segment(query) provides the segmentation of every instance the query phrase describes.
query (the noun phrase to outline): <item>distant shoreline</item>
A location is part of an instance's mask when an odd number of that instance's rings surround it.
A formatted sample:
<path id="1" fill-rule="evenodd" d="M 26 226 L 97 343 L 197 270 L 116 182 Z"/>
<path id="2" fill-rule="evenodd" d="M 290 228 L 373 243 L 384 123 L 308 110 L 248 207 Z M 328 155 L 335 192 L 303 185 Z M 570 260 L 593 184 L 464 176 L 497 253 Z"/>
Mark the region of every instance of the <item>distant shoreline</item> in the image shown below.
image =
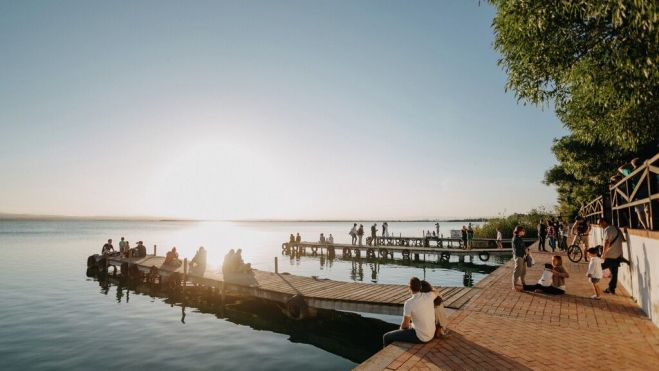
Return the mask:
<path id="1" fill-rule="evenodd" d="M 244 223 L 317 223 L 321 222 L 332 223 L 358 223 L 378 221 L 397 222 L 437 223 L 468 222 L 484 222 L 488 220 L 487 218 L 438 219 L 334 219 L 232 219 L 224 220 L 202 219 L 169 218 L 163 217 L 137 216 L 76 216 L 54 215 L 16 214 L 0 213 L 0 221 L 131 221 L 154 222 L 209 222 L 214 221 Z"/>

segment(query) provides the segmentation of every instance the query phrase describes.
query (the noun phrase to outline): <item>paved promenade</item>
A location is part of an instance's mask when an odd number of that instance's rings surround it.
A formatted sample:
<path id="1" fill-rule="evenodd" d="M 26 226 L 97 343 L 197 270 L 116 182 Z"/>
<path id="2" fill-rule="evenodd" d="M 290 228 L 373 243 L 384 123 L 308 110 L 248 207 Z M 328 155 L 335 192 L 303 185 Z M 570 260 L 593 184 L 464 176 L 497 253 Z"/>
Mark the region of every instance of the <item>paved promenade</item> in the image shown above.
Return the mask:
<path id="1" fill-rule="evenodd" d="M 532 293 L 519 293 L 511 290 L 512 261 L 506 264 L 479 283 L 480 293 L 464 308 L 453 315 L 450 321 L 451 335 L 422 345 L 394 343 L 356 368 L 360 370 L 380 369 L 403 370 L 490 370 L 545 370 L 572 369 L 659 370 L 659 331 L 622 288 L 618 288 L 618 295 L 605 295 L 601 301 L 591 300 L 592 289 L 585 276 L 587 263 L 571 263 L 564 257 L 564 265 L 571 276 L 566 282 L 567 292 L 563 297 Z M 527 271 L 527 283 L 535 283 L 540 276 L 545 262 L 550 262 L 551 255 L 535 252 L 536 265 Z M 600 287 L 605 288 L 609 280 L 603 280 Z M 620 269 L 628 269 L 625 264 Z"/>

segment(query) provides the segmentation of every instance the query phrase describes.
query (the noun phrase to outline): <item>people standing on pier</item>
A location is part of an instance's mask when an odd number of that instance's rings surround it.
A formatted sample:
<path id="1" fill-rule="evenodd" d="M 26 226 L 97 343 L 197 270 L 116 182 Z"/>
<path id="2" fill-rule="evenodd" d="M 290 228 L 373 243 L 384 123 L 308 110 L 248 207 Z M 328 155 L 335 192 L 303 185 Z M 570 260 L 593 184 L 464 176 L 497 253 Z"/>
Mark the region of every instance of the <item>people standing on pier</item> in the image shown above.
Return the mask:
<path id="1" fill-rule="evenodd" d="M 399 341 L 413 343 L 424 343 L 432 340 L 435 334 L 435 323 L 434 300 L 438 296 L 435 291 L 421 293 L 421 280 L 416 277 L 411 277 L 409 284 L 409 289 L 413 296 L 404 303 L 403 312 L 403 320 L 401 324 L 400 329 L 389 332 L 383 335 L 383 348 L 394 342 Z"/>
<path id="2" fill-rule="evenodd" d="M 362 241 L 364 233 L 364 228 L 362 224 L 360 224 L 358 229 L 357 230 L 357 235 L 359 247 L 363 245 Z"/>
<path id="3" fill-rule="evenodd" d="M 354 223 L 354 224 L 349 233 L 349 234 L 351 237 L 351 244 L 354 245 L 356 244 L 357 240 L 357 223 Z"/>
<path id="4" fill-rule="evenodd" d="M 467 244 L 469 249 L 473 248 L 472 247 L 474 234 L 474 231 L 471 223 L 469 223 L 467 231 Z"/>
<path id="5" fill-rule="evenodd" d="M 109 256 L 107 255 L 111 255 L 115 253 L 115 251 L 112 244 L 112 239 L 108 239 L 107 243 L 104 244 L 102 248 L 102 255 Z"/>
<path id="6" fill-rule="evenodd" d="M 514 265 L 513 273 L 512 277 L 513 289 L 522 293 L 525 282 L 526 268 L 525 258 L 528 252 L 528 250 L 524 243 L 523 238 L 525 234 L 525 230 L 523 226 L 519 225 L 515 227 L 513 233 L 514 235 L 511 242 L 512 246 Z M 521 287 L 516 283 L 521 279 Z"/>
<path id="7" fill-rule="evenodd" d="M 319 242 L 321 244 L 325 244 L 326 242 L 325 237 L 323 233 L 320 233 Z"/>
<path id="8" fill-rule="evenodd" d="M 538 247 L 538 251 L 547 251 L 545 246 L 546 236 L 547 234 L 546 225 L 543 219 L 541 219 L 538 224 L 537 227 L 537 231 L 539 242 Z"/>
<path id="9" fill-rule="evenodd" d="M 297 244 L 301 243 L 301 237 L 299 233 L 297 233 L 295 239 L 295 243 Z"/>
<path id="10" fill-rule="evenodd" d="M 125 254 L 125 250 L 127 249 L 126 242 L 124 237 L 121 237 L 119 244 L 119 251 L 121 254 Z"/>
<path id="11" fill-rule="evenodd" d="M 289 242 L 290 244 L 294 244 L 296 241 L 296 236 L 295 238 L 294 234 L 290 234 L 289 238 Z"/>
<path id="12" fill-rule="evenodd" d="M 548 223 L 547 232 L 547 238 L 549 246 L 550 247 L 552 252 L 555 252 L 556 244 L 556 234 L 554 225 L 553 221 L 552 221 Z"/>
<path id="13" fill-rule="evenodd" d="M 377 225 L 375 222 L 371 227 L 371 239 L 369 245 L 373 246 L 376 245 L 377 229 Z"/>
<path id="14" fill-rule="evenodd" d="M 334 244 L 334 239 L 332 234 L 330 233 L 328 238 L 327 239 L 327 243 L 331 245 Z"/>
<path id="15" fill-rule="evenodd" d="M 601 290 L 599 286 L 599 282 L 603 275 L 602 268 L 603 260 L 599 256 L 599 247 L 593 247 L 586 250 L 590 256 L 590 260 L 587 272 L 588 281 L 592 284 L 595 295 L 591 296 L 591 299 L 598 300 L 601 298 Z"/>
<path id="16" fill-rule="evenodd" d="M 440 235 L 440 225 L 437 221 L 437 223 L 435 223 L 436 231 L 436 236 L 439 237 Z"/>
<path id="17" fill-rule="evenodd" d="M 571 231 L 574 235 L 574 238 L 571 245 L 575 245 L 579 239 L 583 245 L 583 254 L 587 262 L 587 250 L 589 247 L 589 232 L 591 231 L 591 227 L 587 221 L 581 216 L 577 216 L 573 225 Z"/>
<path id="18" fill-rule="evenodd" d="M 382 227 L 382 236 L 385 237 L 389 237 L 388 224 L 388 222 L 383 222 Z"/>
<path id="19" fill-rule="evenodd" d="M 502 239 L 502 234 L 499 228 L 497 228 L 496 231 L 496 244 L 498 249 L 502 249 L 503 248 Z"/>
<path id="20" fill-rule="evenodd" d="M 625 238 L 621 230 L 614 226 L 610 225 L 608 219 L 603 217 L 599 219 L 599 225 L 602 229 L 604 245 L 602 255 L 605 261 L 601 264 L 602 269 L 609 269 L 611 272 L 611 278 L 607 289 L 604 290 L 604 293 L 615 294 L 617 286 L 618 275 L 618 271 L 621 261 L 626 261 L 623 257 L 622 242 L 624 242 Z"/>
<path id="21" fill-rule="evenodd" d="M 464 248 L 464 249 L 468 249 L 467 229 L 465 225 L 463 225 L 461 232 L 461 236 Z"/>

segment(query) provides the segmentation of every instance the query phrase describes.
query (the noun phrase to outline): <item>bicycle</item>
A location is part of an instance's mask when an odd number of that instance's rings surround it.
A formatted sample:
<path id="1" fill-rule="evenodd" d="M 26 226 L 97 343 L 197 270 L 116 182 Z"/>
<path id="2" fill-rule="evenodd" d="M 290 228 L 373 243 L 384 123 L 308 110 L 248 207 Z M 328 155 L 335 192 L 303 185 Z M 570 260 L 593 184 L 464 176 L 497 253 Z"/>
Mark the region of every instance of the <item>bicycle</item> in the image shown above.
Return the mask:
<path id="1" fill-rule="evenodd" d="M 575 263 L 579 262 L 583 258 L 588 263 L 588 258 L 584 255 L 583 251 L 580 246 L 583 241 L 584 235 L 578 234 L 572 245 L 568 246 L 567 253 L 569 260 Z"/>

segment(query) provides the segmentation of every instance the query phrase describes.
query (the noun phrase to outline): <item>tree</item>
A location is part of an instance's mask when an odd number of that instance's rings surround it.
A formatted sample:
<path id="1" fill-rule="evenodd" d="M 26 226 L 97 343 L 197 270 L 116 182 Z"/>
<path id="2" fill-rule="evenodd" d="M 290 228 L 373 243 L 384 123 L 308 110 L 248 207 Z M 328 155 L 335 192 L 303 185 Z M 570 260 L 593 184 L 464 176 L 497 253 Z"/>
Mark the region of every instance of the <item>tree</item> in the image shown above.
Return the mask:
<path id="1" fill-rule="evenodd" d="M 506 89 L 513 90 L 519 101 L 544 106 L 553 105 L 560 120 L 572 133 L 568 136 L 560 139 L 552 146 L 560 164 L 546 172 L 545 183 L 558 185 L 560 207 L 567 210 L 579 206 L 563 204 L 592 199 L 605 191 L 608 180 L 618 166 L 633 157 L 639 157 L 656 152 L 659 135 L 659 3 L 655 1 L 629 0 L 490 0 L 497 10 L 493 23 L 495 34 L 495 48 L 503 55 L 499 62 L 508 75 Z"/>

